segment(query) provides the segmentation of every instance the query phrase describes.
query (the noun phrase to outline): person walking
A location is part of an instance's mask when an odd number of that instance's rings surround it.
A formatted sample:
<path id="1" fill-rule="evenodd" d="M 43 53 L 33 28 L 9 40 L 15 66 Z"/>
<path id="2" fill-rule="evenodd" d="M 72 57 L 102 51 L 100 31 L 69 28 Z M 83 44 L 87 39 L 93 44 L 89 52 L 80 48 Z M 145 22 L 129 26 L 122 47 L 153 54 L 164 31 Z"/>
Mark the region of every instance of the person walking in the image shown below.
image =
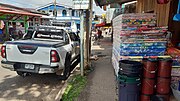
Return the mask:
<path id="1" fill-rule="evenodd" d="M 107 35 L 109 30 L 108 29 L 107 27 L 105 30 L 105 34 Z"/>
<path id="2" fill-rule="evenodd" d="M 99 28 L 97 32 L 98 40 L 100 41 L 102 34 L 102 32 Z"/>

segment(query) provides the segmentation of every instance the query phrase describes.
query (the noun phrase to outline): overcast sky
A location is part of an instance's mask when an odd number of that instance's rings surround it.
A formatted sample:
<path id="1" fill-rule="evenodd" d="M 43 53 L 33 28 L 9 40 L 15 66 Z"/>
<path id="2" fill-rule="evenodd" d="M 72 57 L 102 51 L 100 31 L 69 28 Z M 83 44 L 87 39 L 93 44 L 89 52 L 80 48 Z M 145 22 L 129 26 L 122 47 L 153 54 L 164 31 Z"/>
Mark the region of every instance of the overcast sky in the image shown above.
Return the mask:
<path id="1" fill-rule="evenodd" d="M 45 5 L 54 1 L 55 0 L 0 0 L 0 3 L 4 3 L 17 6 L 19 7 L 28 8 L 37 8 L 41 6 Z M 94 12 L 95 10 L 95 13 L 99 15 L 100 14 L 106 13 L 99 7 L 98 8 L 94 2 L 93 6 L 94 11 L 93 9 Z M 72 0 L 57 0 L 57 3 L 61 4 L 70 5 L 71 7 L 72 3 L 73 5 Z"/>

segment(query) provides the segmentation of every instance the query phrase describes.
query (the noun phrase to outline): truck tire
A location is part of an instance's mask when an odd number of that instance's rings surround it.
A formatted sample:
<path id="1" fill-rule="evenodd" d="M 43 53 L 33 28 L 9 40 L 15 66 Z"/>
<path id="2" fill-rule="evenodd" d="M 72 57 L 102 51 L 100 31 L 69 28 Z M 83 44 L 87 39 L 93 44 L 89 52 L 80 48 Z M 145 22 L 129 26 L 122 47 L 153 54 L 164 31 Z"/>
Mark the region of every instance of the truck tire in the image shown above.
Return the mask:
<path id="1" fill-rule="evenodd" d="M 77 60 L 78 64 L 80 61 L 80 55 L 78 55 Z"/>
<path id="2" fill-rule="evenodd" d="M 69 76 L 71 72 L 70 69 L 71 71 L 71 57 L 70 56 L 66 56 L 65 65 L 63 73 L 63 77 L 62 80 L 66 80 Z"/>
<path id="3" fill-rule="evenodd" d="M 18 75 L 23 77 L 28 76 L 31 74 L 29 73 L 20 71 L 16 71 Z"/>

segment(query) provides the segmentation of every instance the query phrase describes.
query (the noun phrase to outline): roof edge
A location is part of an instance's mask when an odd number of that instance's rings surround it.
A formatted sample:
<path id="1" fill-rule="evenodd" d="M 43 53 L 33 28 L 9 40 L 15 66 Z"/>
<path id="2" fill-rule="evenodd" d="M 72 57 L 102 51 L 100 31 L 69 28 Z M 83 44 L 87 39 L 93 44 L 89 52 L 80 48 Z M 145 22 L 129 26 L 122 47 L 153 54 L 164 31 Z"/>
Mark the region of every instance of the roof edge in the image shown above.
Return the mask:
<path id="1" fill-rule="evenodd" d="M 55 4 L 53 2 L 52 2 L 50 3 L 49 3 L 45 5 L 41 6 L 35 9 L 37 10 L 50 6 Z M 56 4 L 58 6 L 64 6 L 66 8 L 73 8 L 73 6 L 63 4 L 57 3 Z"/>

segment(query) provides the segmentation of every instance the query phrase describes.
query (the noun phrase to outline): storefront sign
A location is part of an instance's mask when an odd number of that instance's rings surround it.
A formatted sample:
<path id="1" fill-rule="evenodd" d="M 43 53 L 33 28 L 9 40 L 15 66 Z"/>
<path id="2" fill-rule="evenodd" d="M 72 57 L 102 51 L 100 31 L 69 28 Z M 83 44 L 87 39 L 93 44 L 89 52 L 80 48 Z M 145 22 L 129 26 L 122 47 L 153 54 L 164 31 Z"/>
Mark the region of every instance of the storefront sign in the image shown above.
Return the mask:
<path id="1" fill-rule="evenodd" d="M 74 8 L 77 9 L 89 9 L 89 0 L 73 0 Z"/>

